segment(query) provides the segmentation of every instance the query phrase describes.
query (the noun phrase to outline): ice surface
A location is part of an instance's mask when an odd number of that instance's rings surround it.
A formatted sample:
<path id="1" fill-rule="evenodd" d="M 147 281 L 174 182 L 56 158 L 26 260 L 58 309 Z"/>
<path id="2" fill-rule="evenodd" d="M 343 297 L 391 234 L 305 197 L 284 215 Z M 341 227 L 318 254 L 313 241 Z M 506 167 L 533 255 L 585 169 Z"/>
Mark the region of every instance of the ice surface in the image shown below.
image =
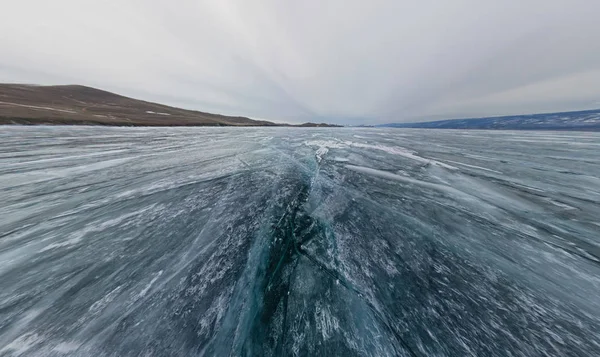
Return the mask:
<path id="1" fill-rule="evenodd" d="M 599 356 L 600 350 L 600 133 L 512 132 L 321 128 L 132 128 L 0 126 L 0 356 L 314 356 Z"/>

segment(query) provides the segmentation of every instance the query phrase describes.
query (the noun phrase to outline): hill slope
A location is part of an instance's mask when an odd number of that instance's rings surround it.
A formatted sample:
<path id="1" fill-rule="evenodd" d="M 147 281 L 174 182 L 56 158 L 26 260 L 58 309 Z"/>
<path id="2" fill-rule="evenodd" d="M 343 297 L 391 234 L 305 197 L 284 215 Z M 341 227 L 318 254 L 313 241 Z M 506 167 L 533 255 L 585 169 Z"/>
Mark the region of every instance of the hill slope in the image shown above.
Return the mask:
<path id="1" fill-rule="evenodd" d="M 0 124 L 59 124 L 78 125 L 83 124 L 104 125 L 139 126 L 271 126 L 276 124 L 266 121 L 258 121 L 243 117 L 233 117 L 182 109 L 135 99 L 90 87 L 75 85 L 45 86 L 14 84 L 0 84 Z"/>
<path id="2" fill-rule="evenodd" d="M 600 131 L 600 109 L 594 110 L 567 112 L 538 114 L 478 118 L 468 119 L 458 119 L 416 123 L 397 123 L 378 125 L 382 127 L 415 128 L 460 129 L 491 129 L 514 130 L 579 130 Z"/>

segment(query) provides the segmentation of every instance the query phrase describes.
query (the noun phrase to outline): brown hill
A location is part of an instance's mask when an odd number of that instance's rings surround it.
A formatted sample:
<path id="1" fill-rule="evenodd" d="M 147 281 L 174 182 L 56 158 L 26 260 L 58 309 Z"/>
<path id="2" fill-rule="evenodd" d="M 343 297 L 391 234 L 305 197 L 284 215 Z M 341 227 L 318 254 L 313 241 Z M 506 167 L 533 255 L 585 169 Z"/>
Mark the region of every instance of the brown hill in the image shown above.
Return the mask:
<path id="1" fill-rule="evenodd" d="M 234 117 L 177 108 L 130 98 L 109 92 L 89 87 L 77 85 L 45 86 L 14 84 L 0 84 L 0 124 L 27 124 L 102 125 L 133 126 L 270 126 L 277 125 L 271 122 L 254 120 L 244 117 Z"/>

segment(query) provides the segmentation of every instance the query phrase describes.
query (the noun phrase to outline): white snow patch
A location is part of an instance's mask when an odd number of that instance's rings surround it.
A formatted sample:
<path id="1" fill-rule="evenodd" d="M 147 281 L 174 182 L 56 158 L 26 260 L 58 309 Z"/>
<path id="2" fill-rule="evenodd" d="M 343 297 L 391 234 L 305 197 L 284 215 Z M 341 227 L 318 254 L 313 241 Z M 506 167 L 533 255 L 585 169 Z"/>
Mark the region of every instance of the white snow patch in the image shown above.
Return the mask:
<path id="1" fill-rule="evenodd" d="M 40 250 L 40 253 L 43 252 L 57 248 L 64 247 L 76 244 L 80 242 L 82 238 L 82 236 L 77 236 L 62 242 L 58 243 L 52 243 Z"/>
<path id="2" fill-rule="evenodd" d="M 35 106 L 31 105 L 26 105 L 8 102 L 6 102 L 0 101 L 0 104 L 4 104 L 22 107 L 34 109 L 48 110 L 61 112 L 70 113 L 77 113 L 77 112 L 72 110 L 60 109 L 48 107 Z"/>
<path id="3" fill-rule="evenodd" d="M 360 148 L 373 149 L 383 151 L 388 153 L 394 155 L 402 156 L 416 161 L 425 164 L 430 164 L 446 168 L 452 170 L 456 170 L 457 168 L 442 162 L 437 161 L 429 159 L 419 156 L 415 152 L 402 147 L 395 146 L 395 147 L 379 145 L 375 145 L 359 143 L 347 141 L 345 142 L 348 146 Z"/>
<path id="4" fill-rule="evenodd" d="M 550 198 L 545 198 L 545 200 L 554 205 L 561 208 L 568 210 L 575 210 L 578 209 L 574 207 L 564 203 L 556 201 Z"/>
<path id="5" fill-rule="evenodd" d="M 128 219 L 132 217 L 140 216 L 142 214 L 150 210 L 155 208 L 158 204 L 152 204 L 147 207 L 128 213 L 118 217 L 101 222 L 93 222 L 88 224 L 80 230 L 73 232 L 67 240 L 50 244 L 39 251 L 41 253 L 53 249 L 73 245 L 79 243 L 89 233 L 101 232 L 109 228 L 115 227 L 120 225 Z"/>
<path id="6" fill-rule="evenodd" d="M 19 356 L 25 353 L 30 349 L 36 345 L 41 342 L 42 338 L 38 334 L 34 333 L 28 333 L 17 338 L 0 350 L 0 353 L 8 352 L 11 351 L 13 356 Z"/>
<path id="7" fill-rule="evenodd" d="M 327 340 L 331 338 L 336 331 L 340 328 L 339 324 L 339 320 L 334 316 L 331 313 L 328 306 L 321 307 L 321 304 L 317 304 L 315 311 L 315 317 L 316 327 L 321 333 L 323 340 Z"/>
<path id="8" fill-rule="evenodd" d="M 430 164 L 446 168 L 452 170 L 457 170 L 457 168 L 444 163 L 419 156 L 413 151 L 400 147 L 395 147 L 379 145 L 374 145 L 349 141 L 321 140 L 304 141 L 304 144 L 308 146 L 317 146 L 321 148 L 345 148 L 350 147 L 372 149 L 386 152 L 390 154 L 401 156 L 426 164 Z"/>
<path id="9" fill-rule="evenodd" d="M 163 272 L 162 270 L 157 273 L 157 274 L 147 285 L 144 289 L 142 289 L 138 295 L 139 298 L 141 298 L 145 296 L 159 277 L 163 274 Z"/>
<path id="10" fill-rule="evenodd" d="M 339 141 L 335 140 L 311 140 L 309 141 L 304 141 L 304 145 L 309 146 L 313 146 L 329 148 L 345 148 L 348 146 L 343 143 Z"/>
<path id="11" fill-rule="evenodd" d="M 346 168 L 357 172 L 366 174 L 382 178 L 387 179 L 393 180 L 405 183 L 413 184 L 439 191 L 452 194 L 458 197 L 469 200 L 473 200 L 474 197 L 452 187 L 440 184 L 433 183 L 414 179 L 402 176 L 385 171 L 380 170 L 366 167 L 351 165 L 345 165 Z"/>
<path id="12" fill-rule="evenodd" d="M 545 192 L 544 190 L 528 186 L 520 184 L 514 182 L 510 183 L 515 186 L 516 186 L 530 190 L 536 191 L 539 192 Z"/>
<path id="13" fill-rule="evenodd" d="M 77 350 L 81 345 L 80 343 L 68 342 L 61 342 L 53 348 L 53 351 L 63 354 L 65 354 L 73 352 Z"/>
<path id="14" fill-rule="evenodd" d="M 463 163 L 446 159 L 446 161 L 468 167 L 478 169 L 492 172 L 500 174 L 504 174 L 503 173 L 498 171 L 482 167 L 474 165 Z"/>
<path id="15" fill-rule="evenodd" d="M 93 314 L 99 313 L 101 311 L 112 302 L 121 290 L 121 286 L 117 286 L 117 287 L 103 297 L 99 300 L 95 302 L 89 307 L 88 311 Z"/>
<path id="16" fill-rule="evenodd" d="M 328 152 L 328 148 L 324 147 L 319 147 L 321 148 L 317 149 L 316 154 L 315 152 L 317 161 L 319 163 L 321 162 L 324 155 Z"/>
<path id="17" fill-rule="evenodd" d="M 146 111 L 146 113 L 150 114 L 161 115 L 165 116 L 169 116 L 172 114 L 162 112 Z"/>

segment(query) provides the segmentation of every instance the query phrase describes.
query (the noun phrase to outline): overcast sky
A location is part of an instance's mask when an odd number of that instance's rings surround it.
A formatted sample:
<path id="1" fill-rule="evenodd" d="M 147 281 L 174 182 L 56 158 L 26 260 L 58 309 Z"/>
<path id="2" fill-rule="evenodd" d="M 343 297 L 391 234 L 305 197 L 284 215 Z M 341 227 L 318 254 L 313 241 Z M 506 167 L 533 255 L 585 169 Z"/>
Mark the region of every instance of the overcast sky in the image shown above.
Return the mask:
<path id="1" fill-rule="evenodd" d="M 289 122 L 320 121 L 350 124 L 419 121 L 434 119 L 600 108 L 600 0 L 217 0 L 211 1 L 193 0 L 0 0 L 0 81 L 48 84 L 85 84 L 143 99 L 199 110 Z"/>

